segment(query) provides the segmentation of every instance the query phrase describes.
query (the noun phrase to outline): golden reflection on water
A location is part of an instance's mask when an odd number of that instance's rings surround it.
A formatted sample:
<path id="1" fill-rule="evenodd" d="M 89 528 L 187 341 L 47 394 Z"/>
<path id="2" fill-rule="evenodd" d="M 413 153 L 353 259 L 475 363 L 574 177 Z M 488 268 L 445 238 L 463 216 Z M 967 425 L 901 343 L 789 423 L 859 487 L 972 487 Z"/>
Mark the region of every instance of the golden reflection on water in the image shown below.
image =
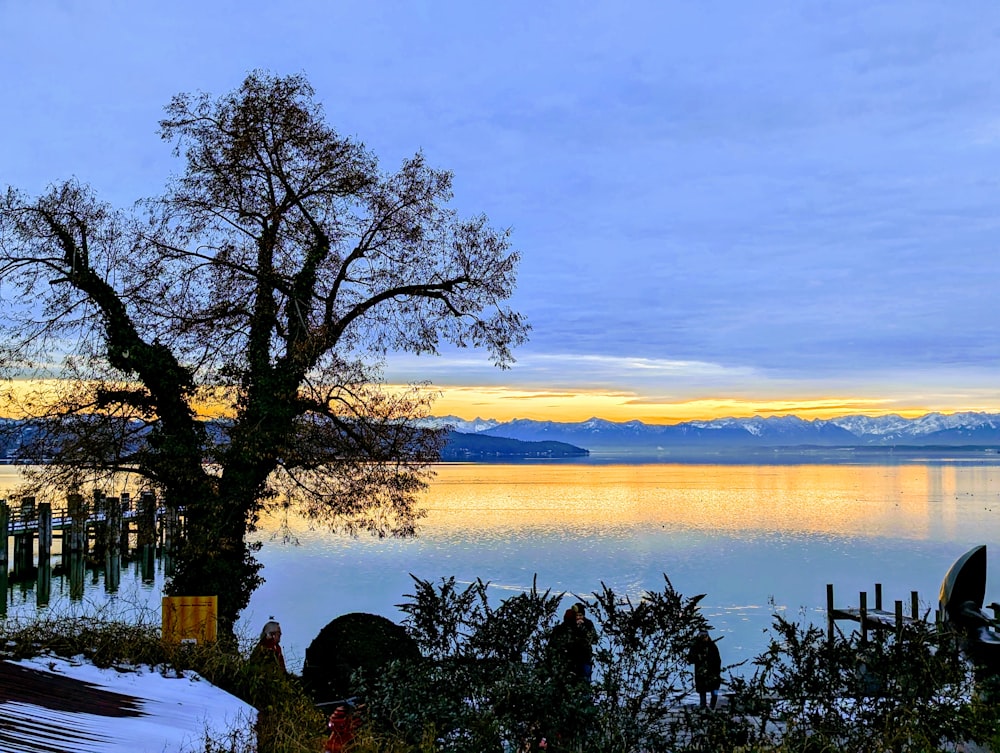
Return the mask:
<path id="1" fill-rule="evenodd" d="M 424 529 L 479 528 L 549 529 L 553 527 L 598 528 L 618 527 L 707 529 L 730 532 L 759 531 L 859 536 L 889 536 L 920 539 L 957 535 L 957 526 L 973 524 L 962 500 L 974 500 L 980 510 L 987 512 L 1000 493 L 1000 467 L 988 466 L 899 465 L 895 466 L 841 465 L 465 465 L 441 465 L 423 501 L 428 513 Z"/>
<path id="2" fill-rule="evenodd" d="M 457 530 L 544 532 L 558 530 L 581 532 L 622 528 L 718 531 L 737 534 L 763 532 L 944 540 L 976 538 L 997 529 L 1000 512 L 1000 464 L 915 464 L 891 465 L 733 465 L 655 464 L 588 465 L 578 464 L 441 464 L 420 503 L 427 513 L 420 526 L 421 536 L 451 535 Z M 17 467 L 0 466 L 0 497 L 9 496 L 17 481 Z M 310 525 L 294 515 L 288 522 L 292 532 L 306 532 Z M 265 516 L 261 523 L 264 531 L 276 529 L 277 523 Z"/>

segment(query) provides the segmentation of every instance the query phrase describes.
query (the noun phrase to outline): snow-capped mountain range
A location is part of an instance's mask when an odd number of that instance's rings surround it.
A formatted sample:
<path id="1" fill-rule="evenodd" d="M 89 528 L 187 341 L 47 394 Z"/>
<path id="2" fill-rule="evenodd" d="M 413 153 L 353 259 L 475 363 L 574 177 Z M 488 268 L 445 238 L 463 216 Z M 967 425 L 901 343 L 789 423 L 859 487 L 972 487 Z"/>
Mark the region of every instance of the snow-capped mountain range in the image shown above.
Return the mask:
<path id="1" fill-rule="evenodd" d="M 517 419 L 506 422 L 479 418 L 467 421 L 451 416 L 427 419 L 434 426 L 450 426 L 454 431 L 530 441 L 561 441 L 591 450 L 664 449 L 688 447 L 867 446 L 879 447 L 904 446 L 1000 446 L 1000 414 L 969 412 L 952 414 L 930 413 L 912 420 L 896 415 L 878 416 L 851 415 L 832 419 L 808 420 L 792 416 L 740 418 L 724 418 L 706 421 L 693 421 L 672 425 L 646 424 L 640 421 L 617 423 L 597 418 L 571 423 Z"/>

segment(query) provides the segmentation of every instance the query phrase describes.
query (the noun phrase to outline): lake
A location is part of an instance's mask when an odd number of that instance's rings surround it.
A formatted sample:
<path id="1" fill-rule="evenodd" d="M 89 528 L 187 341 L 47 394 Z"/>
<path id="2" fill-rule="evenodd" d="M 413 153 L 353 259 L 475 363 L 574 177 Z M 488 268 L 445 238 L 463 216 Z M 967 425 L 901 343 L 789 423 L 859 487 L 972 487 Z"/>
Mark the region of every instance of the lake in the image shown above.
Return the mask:
<path id="1" fill-rule="evenodd" d="M 922 457 L 896 464 L 627 464 L 616 462 L 549 464 L 442 464 L 423 502 L 428 514 L 416 538 L 405 540 L 354 539 L 311 529 L 301 521 L 291 521 L 299 544 L 283 544 L 268 520 L 261 534 L 265 582 L 242 617 L 243 628 L 252 636 L 271 615 L 280 620 L 289 668 L 299 669 L 308 643 L 328 621 L 345 612 L 366 611 L 401 620 L 397 606 L 413 588 L 409 573 L 431 581 L 453 575 L 460 581 L 487 580 L 496 599 L 529 588 L 535 576 L 540 587 L 586 596 L 604 583 L 634 598 L 662 586 L 664 573 L 684 595 L 706 594 L 701 606 L 714 627 L 726 664 L 749 659 L 764 649 L 773 612 L 825 624 L 826 583 L 833 583 L 838 607 L 857 606 L 859 591 L 866 590 L 871 605 L 875 583 L 882 583 L 886 608 L 899 598 L 909 607 L 910 591 L 918 590 L 923 610 L 935 608 L 941 580 L 952 562 L 974 545 L 995 543 L 1000 536 L 1000 460 L 996 456 L 944 462 Z M 123 573 L 119 591 L 110 602 L 132 608 L 159 610 L 159 584 L 142 585 L 138 576 Z M 54 581 L 49 611 L 108 608 L 101 584 L 90 585 L 83 605 L 70 603 L 67 586 Z M 16 585 L 9 593 L 11 615 L 34 608 L 31 592 Z M 13 483 L 14 468 L 0 467 L 0 487 Z M 1000 585 L 987 584 L 987 602 L 1000 599 Z"/>

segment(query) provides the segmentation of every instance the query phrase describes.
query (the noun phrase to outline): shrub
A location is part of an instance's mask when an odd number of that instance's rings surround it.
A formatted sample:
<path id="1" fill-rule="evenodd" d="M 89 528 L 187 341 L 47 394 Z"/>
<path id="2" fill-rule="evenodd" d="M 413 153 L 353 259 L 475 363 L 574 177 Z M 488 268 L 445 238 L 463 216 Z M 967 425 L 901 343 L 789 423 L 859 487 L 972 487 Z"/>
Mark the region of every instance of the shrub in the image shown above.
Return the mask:
<path id="1" fill-rule="evenodd" d="M 406 595 L 404 626 L 417 651 L 405 649 L 375 672 L 356 673 L 350 681 L 366 702 L 365 720 L 350 753 L 510 753 L 535 750 L 543 737 L 551 750 L 599 753 L 734 751 L 745 753 L 832 753 L 836 751 L 919 753 L 968 749 L 972 744 L 1000 750 L 997 678 L 978 678 L 955 637 L 926 622 L 910 622 L 899 630 L 836 633 L 831 641 L 823 628 L 775 616 L 768 648 L 754 660 L 750 676 L 729 676 L 728 702 L 713 712 L 681 703 L 694 684 L 686 656 L 693 636 L 707 624 L 699 609 L 699 597 L 683 597 L 665 577 L 663 588 L 633 602 L 604 586 L 590 598 L 588 612 L 598 627 L 593 683 L 574 682 L 554 669 L 549 640 L 563 595 L 533 588 L 494 605 L 488 597 L 488 584 L 478 581 L 461 587 L 453 577 L 435 583 L 414 578 L 414 593 Z M 173 670 L 193 669 L 261 710 L 254 748 L 234 734 L 231 739 L 206 741 L 205 753 L 317 753 L 323 748 L 324 718 L 295 677 L 260 672 L 247 658 L 249 651 L 234 644 L 168 646 L 159 641 L 159 627 L 141 619 L 129 622 L 86 618 L 35 619 L 30 622 L 0 621 L 0 644 L 13 659 L 49 652 L 67 656 L 84 655 L 101 666 L 142 663 Z M 373 621 L 353 617 L 340 623 L 356 630 Z"/>
<path id="2" fill-rule="evenodd" d="M 317 703 L 329 702 L 355 695 L 356 688 L 351 676 L 357 674 L 358 683 L 380 671 L 389 661 L 415 659 L 420 655 L 416 644 L 403 627 L 379 615 L 363 613 L 349 613 L 336 618 L 324 627 L 306 650 L 303 671 L 303 684 Z"/>
<path id="3" fill-rule="evenodd" d="M 775 617 L 770 645 L 754 662 L 750 677 L 730 676 L 728 702 L 712 712 L 682 702 L 694 684 L 686 653 L 696 633 L 707 625 L 698 605 L 700 597 L 683 597 L 665 577 L 663 588 L 632 602 L 605 586 L 594 594 L 587 611 L 599 628 L 593 684 L 570 684 L 553 672 L 545 650 L 563 596 L 532 589 L 493 606 L 487 597 L 487 584 L 479 581 L 462 588 L 452 577 L 436 583 L 415 579 L 416 589 L 401 607 L 407 616 L 404 623 L 421 650 L 421 659 L 393 663 L 364 688 L 370 711 L 368 731 L 383 745 L 363 750 L 507 752 L 533 750 L 544 736 L 551 750 L 608 753 L 686 752 L 731 750 L 752 753 L 817 753 L 821 751 L 918 752 L 961 749 L 966 744 L 988 744 L 998 728 L 996 710 L 953 638 L 927 623 L 908 623 L 903 629 L 874 631 L 864 639 L 858 631 L 828 639 L 824 629 Z"/>
<path id="4" fill-rule="evenodd" d="M 463 588 L 452 578 L 435 583 L 414 578 L 416 590 L 400 608 L 408 615 L 404 623 L 422 651 L 422 659 L 392 663 L 366 690 L 373 727 L 393 732 L 413 746 L 432 734 L 438 751 L 500 751 L 520 749 L 546 738 L 553 749 L 599 751 L 659 749 L 684 737 L 670 721 L 676 703 L 692 682 L 685 658 L 692 638 L 706 625 L 694 599 L 682 597 L 666 579 L 663 591 L 648 594 L 638 604 L 619 597 L 607 586 L 595 594 L 590 609 L 601 630 L 595 653 L 594 685 L 569 680 L 558 672 L 546 649 L 563 595 L 533 588 L 493 606 L 487 597 L 487 585 L 480 580 Z"/>
<path id="5" fill-rule="evenodd" d="M 749 680 L 733 684 L 733 704 L 752 725 L 751 735 L 761 750 L 802 751 L 934 751 L 959 748 L 963 744 L 987 741 L 995 713 L 978 700 L 972 669 L 951 635 L 926 622 L 909 622 L 901 629 L 875 630 L 866 637 L 856 631 L 846 636 L 839 631 L 830 642 L 823 629 L 813 625 L 800 625 L 775 615 L 771 644 L 755 661 L 755 672 Z"/>

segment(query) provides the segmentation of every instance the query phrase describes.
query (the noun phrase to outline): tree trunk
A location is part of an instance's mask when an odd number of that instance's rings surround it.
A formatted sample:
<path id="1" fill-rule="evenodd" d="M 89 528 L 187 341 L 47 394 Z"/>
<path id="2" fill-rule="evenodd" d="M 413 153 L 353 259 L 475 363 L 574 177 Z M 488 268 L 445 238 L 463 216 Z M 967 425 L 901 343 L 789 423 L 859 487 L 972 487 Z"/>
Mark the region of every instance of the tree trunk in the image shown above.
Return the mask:
<path id="1" fill-rule="evenodd" d="M 226 499 L 216 490 L 201 500 L 184 505 L 186 532 L 177 554 L 177 567 L 166 588 L 171 595 L 216 595 L 218 599 L 218 625 L 220 631 L 231 636 L 239 614 L 249 602 L 250 595 L 262 581 L 259 575 L 260 565 L 252 555 L 257 547 L 245 541 L 248 532 L 246 504 L 238 505 Z"/>

